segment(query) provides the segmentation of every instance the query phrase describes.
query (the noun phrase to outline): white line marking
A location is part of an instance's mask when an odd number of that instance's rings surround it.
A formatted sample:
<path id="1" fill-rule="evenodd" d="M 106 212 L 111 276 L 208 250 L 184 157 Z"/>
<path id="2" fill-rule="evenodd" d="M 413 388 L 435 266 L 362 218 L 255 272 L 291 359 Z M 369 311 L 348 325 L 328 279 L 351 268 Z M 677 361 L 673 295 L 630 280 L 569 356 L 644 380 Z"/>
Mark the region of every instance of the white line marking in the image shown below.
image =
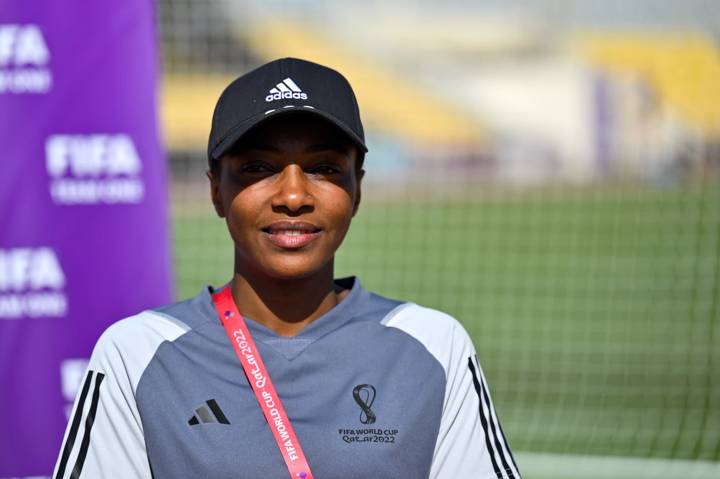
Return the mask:
<path id="1" fill-rule="evenodd" d="M 515 451 L 515 457 L 524 478 L 537 479 L 698 479 L 715 479 L 720 477 L 720 463 L 705 461 L 677 460 L 652 458 L 636 458 L 616 456 L 590 456 L 524 452 Z"/>

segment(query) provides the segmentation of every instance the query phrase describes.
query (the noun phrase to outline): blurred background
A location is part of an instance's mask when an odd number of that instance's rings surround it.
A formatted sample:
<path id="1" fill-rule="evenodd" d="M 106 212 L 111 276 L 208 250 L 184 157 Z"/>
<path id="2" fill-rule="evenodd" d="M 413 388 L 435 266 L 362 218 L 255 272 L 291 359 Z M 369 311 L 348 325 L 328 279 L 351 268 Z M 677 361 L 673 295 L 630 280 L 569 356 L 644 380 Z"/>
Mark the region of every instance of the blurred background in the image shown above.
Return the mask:
<path id="1" fill-rule="evenodd" d="M 524 477 L 719 477 L 720 449 L 720 3 L 711 0 L 377 1 L 159 0 L 156 8 L 162 54 L 162 118 L 171 174 L 173 244 L 177 298 L 193 296 L 205 283 L 222 284 L 231 273 L 231 246 L 224 224 L 212 213 L 205 176 L 207 139 L 214 102 L 231 79 L 271 59 L 291 55 L 329 65 L 342 72 L 356 89 L 369 146 L 363 204 L 337 260 L 337 275 L 359 275 L 365 286 L 380 293 L 441 309 L 457 317 L 471 333 L 493 392 L 496 406 Z"/>

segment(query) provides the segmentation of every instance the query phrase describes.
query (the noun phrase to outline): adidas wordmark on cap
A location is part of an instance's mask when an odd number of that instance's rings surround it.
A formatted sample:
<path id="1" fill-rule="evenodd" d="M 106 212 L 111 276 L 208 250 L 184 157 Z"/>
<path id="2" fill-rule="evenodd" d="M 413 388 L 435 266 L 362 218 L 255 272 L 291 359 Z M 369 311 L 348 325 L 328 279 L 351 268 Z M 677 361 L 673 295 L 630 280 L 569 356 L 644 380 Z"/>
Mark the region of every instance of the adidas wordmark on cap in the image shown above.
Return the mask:
<path id="1" fill-rule="evenodd" d="M 315 63 L 293 58 L 283 58 L 268 63 L 236 79 L 228 85 L 219 98 L 214 111 L 208 147 L 208 159 L 210 163 L 224 154 L 249 130 L 270 117 L 293 111 L 305 111 L 319 115 L 335 125 L 363 150 L 367 152 L 364 137 L 364 132 L 355 95 L 348 81 L 337 71 Z"/>

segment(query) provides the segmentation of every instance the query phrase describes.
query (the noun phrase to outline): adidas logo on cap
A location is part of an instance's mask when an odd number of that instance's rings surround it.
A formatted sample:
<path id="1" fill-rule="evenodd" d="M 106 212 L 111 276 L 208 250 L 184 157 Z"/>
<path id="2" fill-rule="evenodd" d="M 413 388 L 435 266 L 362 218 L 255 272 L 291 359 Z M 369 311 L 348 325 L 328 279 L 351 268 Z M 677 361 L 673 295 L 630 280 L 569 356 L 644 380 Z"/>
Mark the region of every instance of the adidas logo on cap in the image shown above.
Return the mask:
<path id="1" fill-rule="evenodd" d="M 264 98 L 266 102 L 283 99 L 299 99 L 306 100 L 309 98 L 292 79 L 289 77 L 283 80 L 270 90 L 268 95 Z"/>

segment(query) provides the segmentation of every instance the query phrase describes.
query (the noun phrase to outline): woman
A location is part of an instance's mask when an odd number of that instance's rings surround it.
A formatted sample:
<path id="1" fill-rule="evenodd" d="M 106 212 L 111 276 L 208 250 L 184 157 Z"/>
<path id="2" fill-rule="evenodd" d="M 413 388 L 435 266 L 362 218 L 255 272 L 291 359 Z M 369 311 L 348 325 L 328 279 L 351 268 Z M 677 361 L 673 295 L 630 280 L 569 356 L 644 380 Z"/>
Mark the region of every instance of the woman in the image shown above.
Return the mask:
<path id="1" fill-rule="evenodd" d="M 518 471 L 496 415 L 470 339 L 458 322 L 441 312 L 381 297 L 364 289 L 356 278 L 333 279 L 333 259 L 359 206 L 365 142 L 355 97 L 345 78 L 329 68 L 297 59 L 280 59 L 236 79 L 221 95 L 214 113 L 209 149 L 211 197 L 217 214 L 226 220 L 235 251 L 233 278 L 221 289 L 206 288 L 195 298 L 125 319 L 110 327 L 99 340 L 74 409 L 54 477 L 183 478 L 284 478 L 519 478 Z"/>

